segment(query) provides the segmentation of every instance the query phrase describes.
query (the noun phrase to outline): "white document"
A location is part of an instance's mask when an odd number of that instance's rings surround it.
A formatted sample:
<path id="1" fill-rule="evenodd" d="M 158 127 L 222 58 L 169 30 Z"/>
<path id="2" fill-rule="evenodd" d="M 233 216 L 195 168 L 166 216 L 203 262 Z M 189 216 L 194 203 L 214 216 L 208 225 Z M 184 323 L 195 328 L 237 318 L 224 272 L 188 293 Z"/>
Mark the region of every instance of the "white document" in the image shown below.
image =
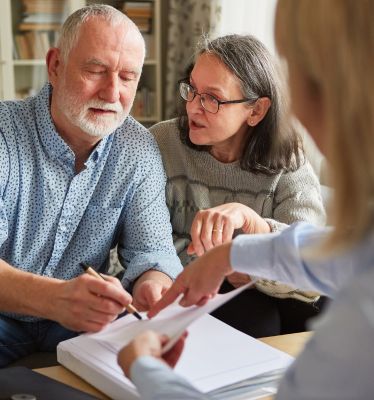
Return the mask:
<path id="1" fill-rule="evenodd" d="M 176 340 L 189 324 L 189 332 L 184 351 L 176 367 L 176 372 L 183 376 L 202 392 L 213 392 L 217 398 L 227 399 L 256 398 L 269 394 L 275 390 L 276 383 L 282 372 L 292 361 L 291 357 L 240 332 L 207 314 L 246 288 L 243 287 L 229 293 L 217 296 L 202 307 L 184 308 L 175 303 L 164 310 L 152 320 L 137 321 L 131 314 L 116 321 L 100 333 L 83 335 L 60 343 L 57 349 L 58 361 L 113 399 L 139 399 L 137 392 L 133 385 L 124 375 L 117 363 L 117 352 L 135 336 L 144 330 L 152 329 Z M 242 316 L 245 318 L 245 309 Z"/>
<path id="2" fill-rule="evenodd" d="M 241 292 L 254 285 L 254 281 L 227 293 L 217 295 L 203 306 L 194 306 L 187 308 L 178 305 L 180 298 L 163 310 L 154 319 L 147 319 L 146 314 L 141 312 L 143 320 L 139 321 L 133 316 L 129 315 L 114 322 L 108 327 L 100 332 L 93 335 L 95 339 L 101 341 L 107 345 L 109 349 L 117 352 L 140 333 L 148 330 L 152 330 L 161 334 L 167 335 L 170 339 L 166 346 L 164 347 L 163 352 L 169 351 L 190 324 L 198 318 L 203 315 L 211 312 L 237 295 Z"/>

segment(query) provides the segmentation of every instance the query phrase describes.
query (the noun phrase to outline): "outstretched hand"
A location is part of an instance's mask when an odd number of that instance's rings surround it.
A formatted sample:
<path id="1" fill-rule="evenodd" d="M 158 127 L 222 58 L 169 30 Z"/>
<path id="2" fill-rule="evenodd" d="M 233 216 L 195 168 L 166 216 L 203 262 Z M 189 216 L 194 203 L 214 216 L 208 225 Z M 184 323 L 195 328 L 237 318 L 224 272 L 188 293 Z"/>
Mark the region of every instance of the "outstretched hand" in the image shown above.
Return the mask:
<path id="1" fill-rule="evenodd" d="M 179 275 L 171 287 L 157 303 L 152 307 L 148 313 L 148 317 L 152 318 L 167 306 L 175 301 L 180 294 L 184 294 L 179 304 L 186 307 L 193 305 L 203 305 L 212 297 L 217 293 L 226 275 L 228 275 L 233 272 L 230 263 L 229 258 L 231 243 L 228 243 L 221 246 L 216 247 L 184 268 L 183 272 Z"/>

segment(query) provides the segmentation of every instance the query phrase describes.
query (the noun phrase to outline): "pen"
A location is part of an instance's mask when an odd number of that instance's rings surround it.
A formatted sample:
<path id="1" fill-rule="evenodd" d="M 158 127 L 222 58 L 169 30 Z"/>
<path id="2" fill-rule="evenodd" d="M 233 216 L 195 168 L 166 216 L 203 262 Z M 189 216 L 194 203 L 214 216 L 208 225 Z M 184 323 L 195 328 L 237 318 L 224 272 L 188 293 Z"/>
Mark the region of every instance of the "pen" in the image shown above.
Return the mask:
<path id="1" fill-rule="evenodd" d="M 81 261 L 80 265 L 83 269 L 85 273 L 89 273 L 88 274 L 97 278 L 105 280 L 105 278 L 100 274 L 96 272 L 93 268 L 86 264 L 82 262 Z M 132 304 L 128 304 L 126 307 L 126 310 L 130 313 L 134 315 L 138 320 L 142 320 L 142 317 L 137 310 Z"/>

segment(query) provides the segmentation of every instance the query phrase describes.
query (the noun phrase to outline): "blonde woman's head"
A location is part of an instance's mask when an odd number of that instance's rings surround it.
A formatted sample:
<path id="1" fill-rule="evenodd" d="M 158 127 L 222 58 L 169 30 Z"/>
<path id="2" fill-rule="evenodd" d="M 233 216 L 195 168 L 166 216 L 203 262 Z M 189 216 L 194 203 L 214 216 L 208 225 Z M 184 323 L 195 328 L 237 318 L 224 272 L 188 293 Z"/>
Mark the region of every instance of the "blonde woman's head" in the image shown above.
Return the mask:
<path id="1" fill-rule="evenodd" d="M 276 40 L 279 51 L 286 59 L 288 64 L 293 108 L 296 115 L 307 128 L 329 160 L 331 168 L 331 176 L 335 191 L 334 202 L 330 208 L 331 220 L 336 229 L 329 242 L 330 248 L 338 248 L 354 244 L 372 229 L 373 220 L 374 172 L 374 65 L 372 54 L 374 47 L 374 1 L 367 0 L 279 0 L 278 5 L 276 23 Z"/>

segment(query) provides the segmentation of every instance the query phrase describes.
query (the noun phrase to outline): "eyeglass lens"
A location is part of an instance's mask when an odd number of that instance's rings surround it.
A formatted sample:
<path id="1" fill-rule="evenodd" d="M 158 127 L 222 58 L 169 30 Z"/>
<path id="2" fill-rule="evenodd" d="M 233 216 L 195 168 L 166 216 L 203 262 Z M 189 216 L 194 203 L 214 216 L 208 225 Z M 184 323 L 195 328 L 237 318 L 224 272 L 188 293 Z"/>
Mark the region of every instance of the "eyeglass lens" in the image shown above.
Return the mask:
<path id="1" fill-rule="evenodd" d="M 194 97 L 197 95 L 201 96 L 200 97 L 200 102 L 203 108 L 209 112 L 214 113 L 218 112 L 219 105 L 218 101 L 212 96 L 208 94 L 203 93 L 201 94 L 197 93 L 195 89 L 190 85 L 184 82 L 180 82 L 180 91 L 181 97 L 185 100 L 189 102 L 193 101 Z"/>

